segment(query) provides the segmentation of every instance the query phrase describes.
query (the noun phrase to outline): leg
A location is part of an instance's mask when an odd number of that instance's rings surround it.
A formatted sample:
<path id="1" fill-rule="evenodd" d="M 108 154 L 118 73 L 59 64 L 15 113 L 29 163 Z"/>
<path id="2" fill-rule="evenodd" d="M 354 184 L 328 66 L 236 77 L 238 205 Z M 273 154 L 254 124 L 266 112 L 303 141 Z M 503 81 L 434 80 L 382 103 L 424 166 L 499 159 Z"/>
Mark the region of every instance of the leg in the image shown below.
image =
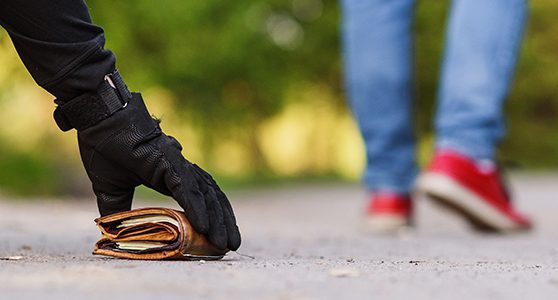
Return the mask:
<path id="1" fill-rule="evenodd" d="M 437 147 L 454 149 L 476 160 L 493 158 L 496 146 L 504 134 L 504 125 L 502 106 L 508 90 L 516 61 L 523 30 L 526 11 L 526 0 L 496 0 L 492 1 L 474 0 L 454 0 L 447 33 L 446 57 L 444 61 L 439 94 L 439 107 L 436 123 L 438 136 Z"/>
<path id="2" fill-rule="evenodd" d="M 401 193 L 408 193 L 416 172 L 414 153 L 414 138 L 411 114 L 411 35 L 410 30 L 414 0 L 343 0 L 343 36 L 346 83 L 351 106 L 365 141 L 367 156 L 367 166 L 364 177 L 365 184 L 372 190 L 380 190 Z"/>
<path id="3" fill-rule="evenodd" d="M 437 151 L 426 172 L 422 175 L 417 184 L 419 190 L 434 201 L 453 210 L 469 221 L 477 229 L 501 232 L 528 230 L 532 225 L 530 220 L 515 209 L 497 167 L 493 162 L 496 144 L 504 134 L 502 104 L 506 95 L 512 75 L 521 38 L 526 8 L 525 0 L 454 0 L 448 30 L 446 55 L 444 63 L 440 93 L 440 104 L 436 124 L 438 134 Z"/>
<path id="4" fill-rule="evenodd" d="M 95 91 L 105 75 L 114 71 L 115 57 L 109 50 L 102 49 L 105 41 L 102 28 L 92 24 L 88 9 L 84 1 L 78 0 L 60 0 L 56 1 L 42 0 L 2 0 L 0 4 L 0 23 L 8 32 L 24 64 L 37 83 L 56 97 L 63 100 L 71 99 L 85 92 Z"/>

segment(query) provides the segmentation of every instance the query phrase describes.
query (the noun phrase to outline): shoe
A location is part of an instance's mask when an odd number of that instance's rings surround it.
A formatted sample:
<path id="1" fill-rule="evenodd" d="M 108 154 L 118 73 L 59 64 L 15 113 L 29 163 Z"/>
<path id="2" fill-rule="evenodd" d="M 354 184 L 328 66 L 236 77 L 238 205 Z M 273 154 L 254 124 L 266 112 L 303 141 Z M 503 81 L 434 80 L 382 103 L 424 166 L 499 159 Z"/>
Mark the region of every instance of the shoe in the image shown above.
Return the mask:
<path id="1" fill-rule="evenodd" d="M 378 193 L 374 193 L 369 200 L 366 212 L 365 226 L 368 232 L 379 233 L 393 233 L 411 226 L 412 204 L 410 197 L 407 195 L 401 195 L 389 192 L 382 192 Z"/>
<path id="2" fill-rule="evenodd" d="M 509 193 L 502 181 L 498 167 L 492 161 L 477 162 L 457 152 L 450 150 L 442 150 L 436 154 L 425 172 L 419 178 L 417 182 L 417 190 L 419 194 L 425 195 L 433 201 L 456 212 L 467 220 L 476 230 L 494 232 L 506 232 L 527 230 L 531 228 L 532 224 L 530 220 L 515 210 L 511 201 Z"/>

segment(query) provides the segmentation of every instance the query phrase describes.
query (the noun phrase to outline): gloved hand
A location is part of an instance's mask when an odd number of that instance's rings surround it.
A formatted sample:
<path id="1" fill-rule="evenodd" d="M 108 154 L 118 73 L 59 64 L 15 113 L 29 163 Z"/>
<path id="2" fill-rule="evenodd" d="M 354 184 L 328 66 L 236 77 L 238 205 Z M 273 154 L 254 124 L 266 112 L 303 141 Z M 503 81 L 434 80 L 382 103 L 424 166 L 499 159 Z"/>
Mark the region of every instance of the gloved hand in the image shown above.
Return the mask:
<path id="1" fill-rule="evenodd" d="M 62 130 L 75 127 L 78 131 L 78 140 L 82 161 L 93 186 L 97 199 L 99 210 L 102 216 L 119 212 L 130 210 L 135 187 L 142 184 L 174 198 L 182 208 L 194 228 L 199 232 L 207 236 L 210 242 L 222 249 L 236 250 L 240 246 L 241 238 L 230 202 L 211 176 L 201 168 L 185 159 L 181 153 L 182 147 L 176 139 L 163 133 L 159 125 L 159 121 L 151 117 L 139 93 L 130 94 L 119 77 L 109 77 L 97 94 L 87 94 L 65 103 L 60 103 L 54 116 Z M 124 100 L 117 110 L 113 111 L 115 100 Z M 115 94 L 119 99 L 114 98 Z"/>

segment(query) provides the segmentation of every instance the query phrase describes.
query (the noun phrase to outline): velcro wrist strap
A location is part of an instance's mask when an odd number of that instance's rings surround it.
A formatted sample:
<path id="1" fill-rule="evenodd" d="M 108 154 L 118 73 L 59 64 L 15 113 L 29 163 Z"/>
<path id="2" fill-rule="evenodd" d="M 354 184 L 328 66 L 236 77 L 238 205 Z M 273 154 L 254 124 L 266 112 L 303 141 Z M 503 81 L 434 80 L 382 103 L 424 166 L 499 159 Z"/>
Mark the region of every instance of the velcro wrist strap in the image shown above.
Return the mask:
<path id="1" fill-rule="evenodd" d="M 132 96 L 118 72 L 116 69 L 114 73 L 106 75 L 104 80 L 100 85 L 95 93 L 86 93 L 64 103 L 59 103 L 54 112 L 54 118 L 59 128 L 63 131 L 67 131 L 74 128 L 79 131 L 87 128 L 107 118 L 119 110 L 125 107 Z"/>

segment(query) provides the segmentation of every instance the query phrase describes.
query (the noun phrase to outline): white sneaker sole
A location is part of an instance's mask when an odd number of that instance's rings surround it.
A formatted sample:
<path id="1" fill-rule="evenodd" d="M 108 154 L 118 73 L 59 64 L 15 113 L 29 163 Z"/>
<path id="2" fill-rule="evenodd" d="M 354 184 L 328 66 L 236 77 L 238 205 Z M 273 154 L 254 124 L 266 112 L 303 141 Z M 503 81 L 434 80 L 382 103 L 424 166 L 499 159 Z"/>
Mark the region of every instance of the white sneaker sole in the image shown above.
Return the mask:
<path id="1" fill-rule="evenodd" d="M 429 199 L 436 203 L 448 208 L 465 218 L 477 229 L 483 231 L 510 232 L 529 229 L 527 227 L 514 221 L 494 207 L 489 204 L 479 196 L 465 188 L 452 178 L 442 174 L 432 173 L 425 173 L 418 178 L 416 185 L 416 191 L 421 195 L 425 195 Z"/>
<path id="2" fill-rule="evenodd" d="M 405 217 L 390 215 L 377 215 L 373 216 L 367 216 L 364 222 L 363 226 L 364 231 L 368 233 L 379 234 L 392 234 L 397 233 L 410 229 L 411 225 L 409 220 Z"/>

